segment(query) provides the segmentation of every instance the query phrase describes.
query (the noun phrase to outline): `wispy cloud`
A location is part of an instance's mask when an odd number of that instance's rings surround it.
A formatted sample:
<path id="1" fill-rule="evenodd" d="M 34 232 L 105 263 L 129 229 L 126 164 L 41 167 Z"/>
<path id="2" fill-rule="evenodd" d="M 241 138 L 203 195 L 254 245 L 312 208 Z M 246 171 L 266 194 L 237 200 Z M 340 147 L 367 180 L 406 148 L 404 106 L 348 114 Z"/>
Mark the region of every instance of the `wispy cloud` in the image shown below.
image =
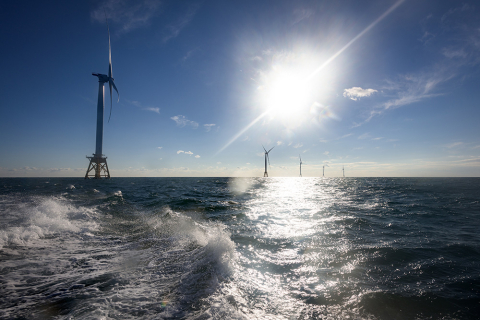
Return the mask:
<path id="1" fill-rule="evenodd" d="M 162 149 L 164 147 L 157 147 L 158 149 Z"/>
<path id="2" fill-rule="evenodd" d="M 293 15 L 293 20 L 292 24 L 296 24 L 302 21 L 303 20 L 307 19 L 313 15 L 314 13 L 314 11 L 310 9 L 300 8 L 302 9 L 298 9 L 294 10 Z"/>
<path id="3" fill-rule="evenodd" d="M 363 134 L 359 136 L 358 135 L 358 139 L 366 139 L 371 137 L 372 136 L 368 133 L 365 133 Z"/>
<path id="4" fill-rule="evenodd" d="M 163 38 L 163 42 L 165 43 L 174 38 L 178 36 L 183 29 L 189 24 L 195 15 L 199 8 L 199 5 L 191 5 L 187 10 L 187 11 L 184 15 L 179 18 L 174 22 L 168 25 L 165 29 L 165 34 Z"/>
<path id="5" fill-rule="evenodd" d="M 451 86 L 450 83 L 461 74 L 466 76 L 466 68 L 480 64 L 480 24 L 477 17 L 478 11 L 467 4 L 462 4 L 458 7 L 451 9 L 440 17 L 431 14 L 421 21 L 424 34 L 421 40 L 429 51 L 436 49 L 442 55 L 436 55 L 431 64 L 416 72 L 400 75 L 394 80 L 385 80 L 386 85 L 381 88 L 381 92 L 389 99 L 373 108 L 364 122 L 353 125 L 357 127 L 369 121 L 376 116 L 399 107 L 415 103 L 444 94 L 448 93 Z M 477 68 L 470 68 L 471 71 Z"/>
<path id="6" fill-rule="evenodd" d="M 435 89 L 440 85 L 444 83 L 456 76 L 456 73 L 452 71 L 450 67 L 447 66 L 437 65 L 433 69 L 413 74 L 399 76 L 396 81 L 386 81 L 386 85 L 382 90 L 390 96 L 395 96 L 395 98 L 390 99 L 378 105 L 371 110 L 370 111 L 368 116 L 363 122 L 354 124 L 354 128 L 368 122 L 374 117 L 382 114 L 388 110 L 392 110 L 403 106 L 412 104 L 423 100 L 441 95 L 443 95 Z"/>
<path id="7" fill-rule="evenodd" d="M 178 115 L 170 118 L 173 120 L 174 120 L 179 127 L 184 127 L 188 125 L 195 129 L 198 128 L 199 124 L 197 122 L 189 120 L 184 116 L 182 115 Z"/>
<path id="8" fill-rule="evenodd" d="M 350 99 L 355 101 L 359 99 L 359 98 L 368 97 L 377 92 L 379 91 L 372 89 L 363 89 L 360 87 L 353 87 L 349 89 L 344 89 L 343 97 L 350 98 Z"/>
<path id="9" fill-rule="evenodd" d="M 295 145 L 294 144 L 293 148 L 299 148 L 303 146 L 303 144 L 301 143 L 299 143 Z"/>
<path id="10" fill-rule="evenodd" d="M 200 155 L 195 155 L 195 158 L 200 158 Z"/>
<path id="11" fill-rule="evenodd" d="M 138 1 L 130 0 L 106 0 L 99 3 L 98 8 L 91 12 L 91 16 L 92 20 L 97 21 L 101 23 L 105 23 L 105 11 L 109 22 L 113 22 L 122 26 L 122 32 L 128 32 L 137 28 L 148 25 L 151 20 L 156 14 L 161 6 L 161 0 L 142 0 Z"/>
<path id="12" fill-rule="evenodd" d="M 125 100 L 129 103 L 143 110 L 150 111 L 160 114 L 160 108 L 156 107 L 146 107 L 142 106 L 142 104 L 138 101 L 133 101 Z"/>
<path id="13" fill-rule="evenodd" d="M 188 51 L 182 58 L 182 62 L 186 62 L 188 60 L 193 56 L 195 52 L 199 50 L 199 48 L 198 47 Z"/>
<path id="14" fill-rule="evenodd" d="M 451 149 L 451 148 L 455 148 L 463 145 L 465 143 L 461 142 L 456 142 L 452 143 L 445 145 L 445 147 Z"/>
<path id="15" fill-rule="evenodd" d="M 283 142 L 281 141 L 277 141 L 277 144 L 278 146 L 283 144 Z"/>
<path id="16" fill-rule="evenodd" d="M 350 133 L 348 134 L 346 134 L 336 139 L 336 140 L 340 140 L 351 136 L 354 134 Z"/>

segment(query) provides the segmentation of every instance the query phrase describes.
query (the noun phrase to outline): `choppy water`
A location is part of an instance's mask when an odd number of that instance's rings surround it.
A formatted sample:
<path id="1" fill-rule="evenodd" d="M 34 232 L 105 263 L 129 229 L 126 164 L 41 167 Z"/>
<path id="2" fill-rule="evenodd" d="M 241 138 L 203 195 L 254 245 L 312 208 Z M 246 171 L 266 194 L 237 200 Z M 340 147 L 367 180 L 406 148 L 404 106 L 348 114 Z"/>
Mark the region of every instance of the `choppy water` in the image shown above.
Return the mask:
<path id="1" fill-rule="evenodd" d="M 259 178 L 239 179 L 217 178 L 114 178 L 110 180 L 40 179 L 0 179 L 0 318 L 5 319 L 479 319 L 480 313 L 480 178 L 445 179 L 429 178 Z"/>

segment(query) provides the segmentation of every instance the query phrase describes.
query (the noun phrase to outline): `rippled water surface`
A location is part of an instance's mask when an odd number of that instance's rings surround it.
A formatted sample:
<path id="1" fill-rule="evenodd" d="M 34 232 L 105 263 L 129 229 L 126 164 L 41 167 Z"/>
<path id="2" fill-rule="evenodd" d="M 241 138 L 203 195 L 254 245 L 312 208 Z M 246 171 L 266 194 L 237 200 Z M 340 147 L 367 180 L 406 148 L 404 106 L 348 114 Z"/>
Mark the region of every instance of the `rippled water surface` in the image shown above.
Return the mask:
<path id="1" fill-rule="evenodd" d="M 479 319 L 480 309 L 480 179 L 475 178 L 116 178 L 101 181 L 77 179 L 0 179 L 0 318 L 5 319 Z"/>

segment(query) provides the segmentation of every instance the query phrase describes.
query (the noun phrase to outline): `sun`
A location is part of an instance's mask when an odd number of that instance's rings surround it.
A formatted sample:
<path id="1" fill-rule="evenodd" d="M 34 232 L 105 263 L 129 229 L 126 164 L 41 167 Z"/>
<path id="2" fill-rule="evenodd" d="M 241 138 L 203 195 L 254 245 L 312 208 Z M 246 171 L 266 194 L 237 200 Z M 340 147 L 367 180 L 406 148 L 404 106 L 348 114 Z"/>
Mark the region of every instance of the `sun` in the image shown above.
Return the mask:
<path id="1" fill-rule="evenodd" d="M 276 118 L 283 120 L 293 119 L 301 116 L 302 112 L 310 106 L 312 98 L 312 86 L 307 80 L 307 74 L 301 70 L 293 68 L 275 68 L 268 77 L 263 89 L 264 99 L 263 104 L 271 115 Z"/>

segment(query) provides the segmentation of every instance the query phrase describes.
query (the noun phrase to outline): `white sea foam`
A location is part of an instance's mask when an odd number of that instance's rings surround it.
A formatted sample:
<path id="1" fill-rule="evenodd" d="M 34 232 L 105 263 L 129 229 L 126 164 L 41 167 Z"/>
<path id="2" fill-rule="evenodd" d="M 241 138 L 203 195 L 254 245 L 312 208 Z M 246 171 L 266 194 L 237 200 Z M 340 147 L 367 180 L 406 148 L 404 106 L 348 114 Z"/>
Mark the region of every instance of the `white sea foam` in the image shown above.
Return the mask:
<path id="1" fill-rule="evenodd" d="M 75 207 L 66 200 L 60 198 L 50 197 L 39 197 L 28 199 L 17 199 L 6 208 L 2 208 L 2 216 L 11 218 L 4 225 L 0 233 L 0 248 L 9 245 L 15 245 L 28 246 L 33 245 L 34 241 L 40 239 L 60 233 L 68 232 L 73 233 L 77 233 L 81 232 L 86 233 L 96 230 L 98 226 L 91 218 L 95 216 L 93 209 L 88 209 L 84 207 Z"/>

